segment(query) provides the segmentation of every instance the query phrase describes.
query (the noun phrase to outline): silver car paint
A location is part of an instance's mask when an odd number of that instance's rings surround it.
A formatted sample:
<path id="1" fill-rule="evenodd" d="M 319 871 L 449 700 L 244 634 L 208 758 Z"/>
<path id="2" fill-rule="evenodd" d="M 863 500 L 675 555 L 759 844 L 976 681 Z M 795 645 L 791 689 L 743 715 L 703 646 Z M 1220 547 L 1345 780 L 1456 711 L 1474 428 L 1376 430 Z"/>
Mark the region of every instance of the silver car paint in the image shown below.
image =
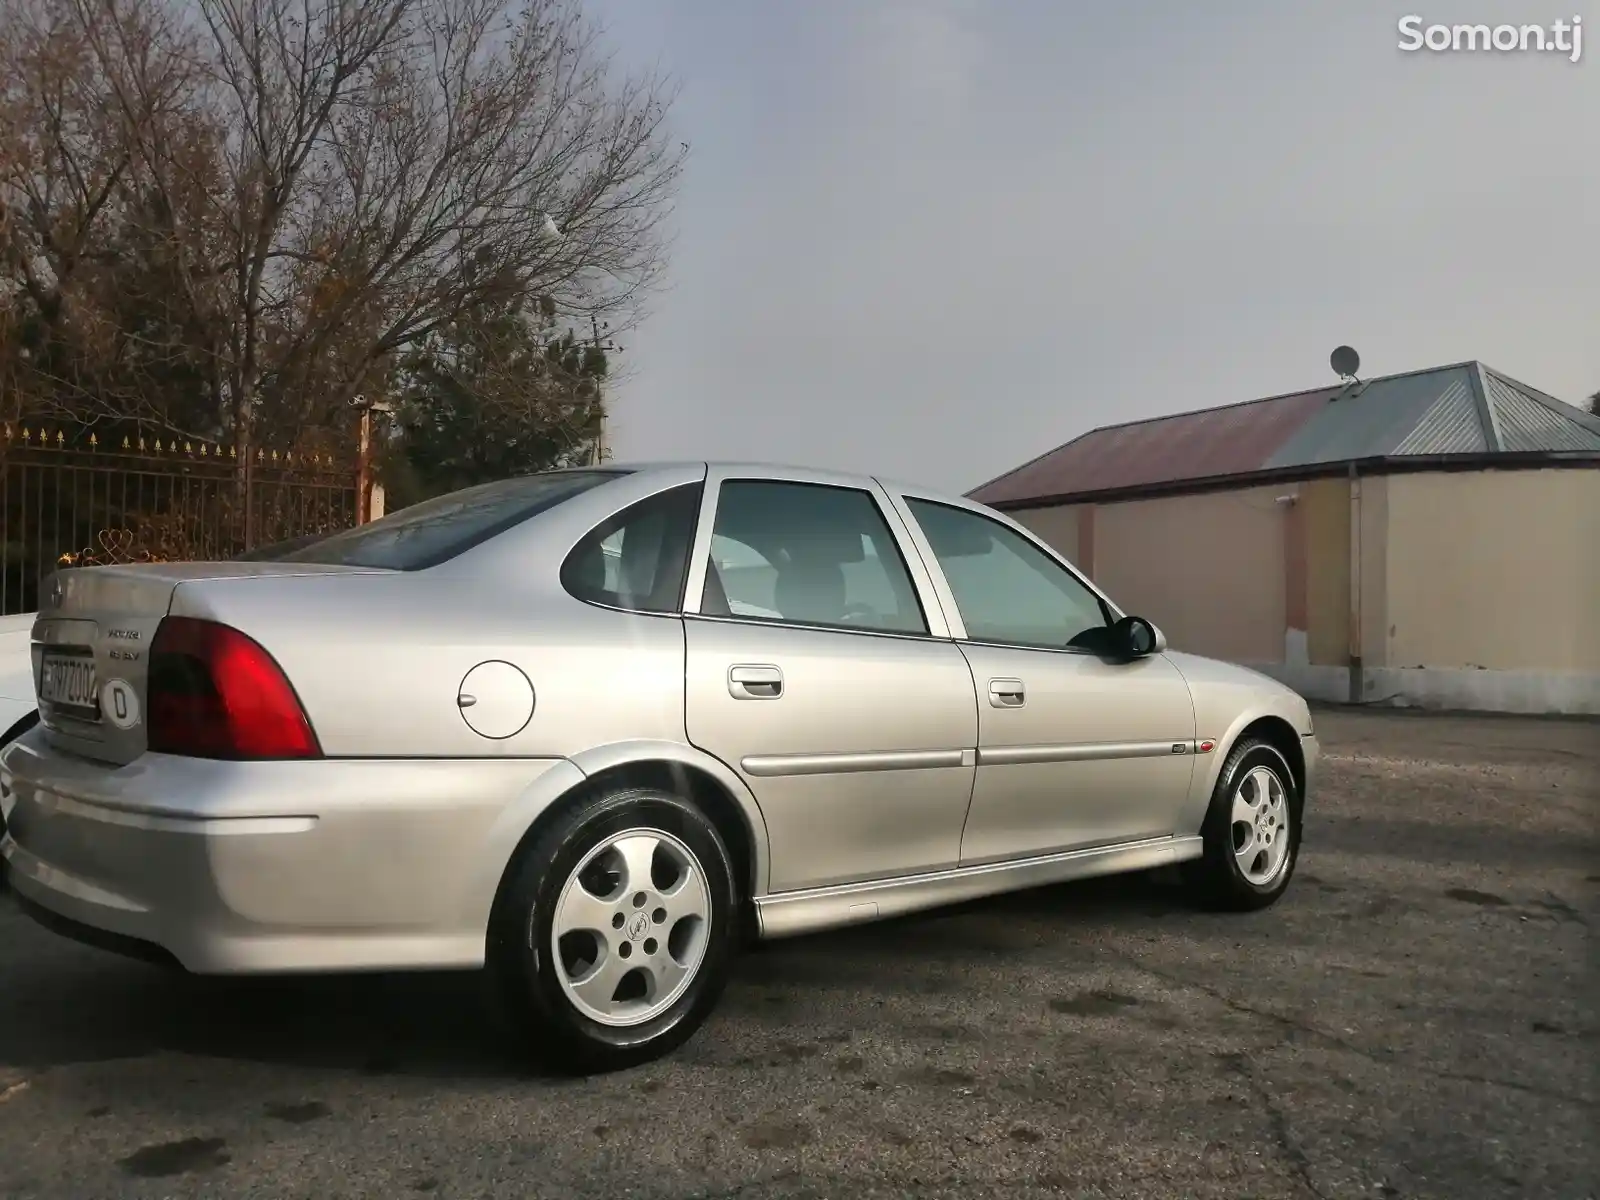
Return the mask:
<path id="1" fill-rule="evenodd" d="M 970 502 L 853 476 L 756 464 L 649 466 L 578 496 L 438 567 L 412 573 L 265 563 L 86 569 L 62 574 L 62 600 L 40 610 L 34 649 L 95 624 L 97 666 L 143 688 L 142 660 L 111 657 L 147 642 L 165 613 L 216 619 L 243 629 L 275 655 L 304 702 L 328 759 L 298 763 L 221 763 L 144 753 L 142 727 L 125 734 L 54 721 L 0 756 L 0 802 L 15 819 L 4 849 L 20 894 L 69 918 L 161 944 L 198 972 L 476 966 L 496 888 L 536 819 L 595 776 L 654 763 L 694 773 L 722 791 L 743 820 L 729 835 L 748 839 L 749 890 L 766 937 L 799 933 L 1057 880 L 1178 861 L 1199 854 L 1198 829 L 1227 746 L 1249 722 L 1271 716 L 1301 734 L 1308 765 L 1316 759 L 1305 702 L 1281 685 L 1241 669 L 1169 651 L 1120 667 L 1071 652 L 988 647 L 967 641 L 958 610 L 903 497 L 921 496 L 997 519 L 1069 566 L 1021 525 Z M 904 557 L 930 628 L 922 637 L 803 627 L 699 614 L 718 485 L 727 478 L 782 479 L 864 489 L 874 496 Z M 622 612 L 577 601 L 561 587 L 557 569 L 572 545 L 608 516 L 665 488 L 705 481 L 682 618 Z M 514 720 L 519 676 L 532 687 L 531 716 L 506 736 L 482 737 L 471 726 L 498 702 Z M 751 698 L 731 668 L 778 668 L 783 696 Z M 1029 704 L 1004 713 L 986 703 L 990 679 L 1023 678 Z M 486 662 L 510 664 L 484 696 L 462 696 L 469 671 Z"/>

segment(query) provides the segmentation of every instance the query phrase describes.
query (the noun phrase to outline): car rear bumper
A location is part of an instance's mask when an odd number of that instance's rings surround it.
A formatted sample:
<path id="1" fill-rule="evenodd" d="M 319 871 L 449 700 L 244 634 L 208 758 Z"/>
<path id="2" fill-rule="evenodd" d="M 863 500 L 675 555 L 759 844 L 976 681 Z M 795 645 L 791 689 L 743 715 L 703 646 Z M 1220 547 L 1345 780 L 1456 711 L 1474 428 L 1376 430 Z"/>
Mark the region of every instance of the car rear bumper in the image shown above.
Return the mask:
<path id="1" fill-rule="evenodd" d="M 228 973 L 464 968 L 482 965 L 488 916 L 502 871 L 529 823 L 550 800 L 584 778 L 576 767 L 562 759 L 350 760 L 239 763 L 147 754 L 122 768 L 91 762 L 53 750 L 38 729 L 0 755 L 0 802 L 8 828 L 0 852 L 9 865 L 12 886 L 25 908 L 62 932 L 153 957 L 169 956 L 191 972 Z"/>

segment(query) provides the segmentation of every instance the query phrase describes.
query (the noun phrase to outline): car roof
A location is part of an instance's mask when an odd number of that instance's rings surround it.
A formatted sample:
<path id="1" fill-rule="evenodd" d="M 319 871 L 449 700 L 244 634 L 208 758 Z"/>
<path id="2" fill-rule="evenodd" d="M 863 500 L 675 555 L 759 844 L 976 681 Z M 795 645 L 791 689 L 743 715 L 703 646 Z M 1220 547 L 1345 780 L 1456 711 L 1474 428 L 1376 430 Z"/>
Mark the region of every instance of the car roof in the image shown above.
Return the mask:
<path id="1" fill-rule="evenodd" d="M 943 490 L 885 477 L 792 463 L 751 460 L 659 460 L 642 462 L 607 461 L 603 469 L 641 473 L 682 469 L 686 467 L 705 467 L 711 470 L 733 474 L 746 472 L 760 476 L 775 476 L 796 475 L 809 479 L 859 487 L 874 482 L 891 491 L 943 496 Z M 953 501 L 962 497 L 951 495 Z"/>

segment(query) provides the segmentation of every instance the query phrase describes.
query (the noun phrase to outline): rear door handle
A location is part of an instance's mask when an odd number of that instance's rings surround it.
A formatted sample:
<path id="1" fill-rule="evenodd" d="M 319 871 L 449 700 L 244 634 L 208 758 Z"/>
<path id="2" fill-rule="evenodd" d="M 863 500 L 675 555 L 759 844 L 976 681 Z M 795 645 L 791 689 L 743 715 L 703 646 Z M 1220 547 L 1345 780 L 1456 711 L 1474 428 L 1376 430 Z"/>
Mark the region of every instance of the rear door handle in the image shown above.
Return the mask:
<path id="1" fill-rule="evenodd" d="M 728 686 L 730 694 L 737 699 L 773 699 L 781 697 L 783 690 L 783 675 L 778 667 L 771 665 L 756 665 L 747 664 L 731 666 L 728 673 Z"/>
<path id="2" fill-rule="evenodd" d="M 989 701 L 991 706 L 999 708 L 1024 706 L 1025 701 L 1025 688 L 1023 682 L 1017 679 L 992 679 L 989 683 Z"/>

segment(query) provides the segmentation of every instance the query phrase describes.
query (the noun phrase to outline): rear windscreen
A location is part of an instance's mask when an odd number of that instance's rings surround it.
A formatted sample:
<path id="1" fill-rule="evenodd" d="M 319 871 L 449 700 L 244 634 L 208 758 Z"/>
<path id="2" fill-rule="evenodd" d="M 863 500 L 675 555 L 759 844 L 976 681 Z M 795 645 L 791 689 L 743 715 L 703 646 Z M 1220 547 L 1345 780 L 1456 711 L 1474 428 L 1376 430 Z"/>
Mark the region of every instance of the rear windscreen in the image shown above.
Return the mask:
<path id="1" fill-rule="evenodd" d="M 437 565 L 567 499 L 627 473 L 613 470 L 575 470 L 545 473 L 475 486 L 413 505 L 369 523 L 304 544 L 290 541 L 278 553 L 270 546 L 247 557 L 283 562 L 355 566 L 400 570 L 418 570 Z"/>

